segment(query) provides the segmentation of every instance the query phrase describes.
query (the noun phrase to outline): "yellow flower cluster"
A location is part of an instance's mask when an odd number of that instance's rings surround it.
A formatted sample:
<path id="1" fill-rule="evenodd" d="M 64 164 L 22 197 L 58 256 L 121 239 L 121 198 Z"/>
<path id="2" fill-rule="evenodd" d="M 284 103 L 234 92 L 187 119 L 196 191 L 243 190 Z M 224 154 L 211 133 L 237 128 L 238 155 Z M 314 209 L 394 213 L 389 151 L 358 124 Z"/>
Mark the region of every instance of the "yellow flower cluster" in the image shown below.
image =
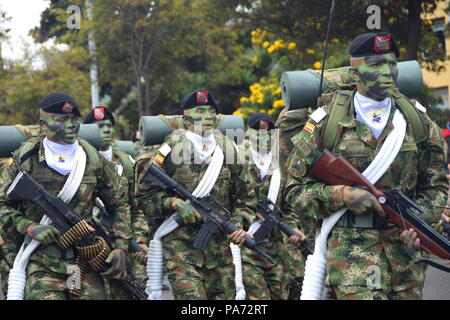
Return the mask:
<path id="1" fill-rule="evenodd" d="M 252 31 L 251 34 L 252 40 L 251 38 L 252 43 L 257 44 L 262 43 L 264 39 L 268 34 L 266 31 L 262 31 L 261 29 L 257 28 L 257 29 Z"/>
<path id="2" fill-rule="evenodd" d="M 317 61 L 313 64 L 313 68 L 317 70 L 321 69 L 322 67 L 322 63 L 319 61 Z"/>
<path id="3" fill-rule="evenodd" d="M 274 101 L 273 106 L 273 108 L 277 109 L 283 107 L 284 107 L 284 103 L 282 99 Z"/>
<path id="4" fill-rule="evenodd" d="M 293 42 L 287 43 L 283 40 L 281 39 L 277 39 L 272 45 L 267 41 L 263 43 L 263 47 L 266 48 L 267 48 L 267 52 L 270 54 L 281 49 L 286 48 L 289 50 L 292 50 L 296 48 L 297 46 L 297 44 Z"/>
<path id="5" fill-rule="evenodd" d="M 246 118 L 250 115 L 256 112 L 265 112 L 272 115 L 279 109 L 284 107 L 283 101 L 281 98 L 281 89 L 279 86 L 279 78 L 272 78 L 262 77 L 259 81 L 249 86 L 250 96 L 244 96 L 240 98 L 240 103 L 241 107 L 236 110 L 233 114 L 236 115 L 240 115 Z"/>

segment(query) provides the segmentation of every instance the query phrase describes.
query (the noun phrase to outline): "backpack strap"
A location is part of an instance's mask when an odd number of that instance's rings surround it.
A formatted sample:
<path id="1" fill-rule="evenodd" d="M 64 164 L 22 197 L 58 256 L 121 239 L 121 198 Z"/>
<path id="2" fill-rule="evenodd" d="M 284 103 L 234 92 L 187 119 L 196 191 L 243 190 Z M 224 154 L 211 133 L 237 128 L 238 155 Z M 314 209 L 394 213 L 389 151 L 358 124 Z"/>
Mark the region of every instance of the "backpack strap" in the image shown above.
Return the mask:
<path id="1" fill-rule="evenodd" d="M 405 116 L 411 125 L 413 132 L 415 143 L 418 144 L 424 141 L 428 138 L 427 130 L 426 126 L 423 121 L 418 109 L 413 105 L 411 101 L 402 94 L 396 90 L 393 92 L 392 96 L 394 99 L 394 101 L 401 111 Z"/>
<path id="2" fill-rule="evenodd" d="M 332 151 L 336 142 L 339 137 L 338 136 L 339 127 L 338 123 L 343 120 L 348 116 L 349 108 L 351 104 L 351 100 L 353 92 L 348 90 L 343 90 L 336 92 L 331 102 L 329 110 L 329 115 L 326 121 L 325 127 L 322 133 L 322 148 Z"/>
<path id="3" fill-rule="evenodd" d="M 32 164 L 31 160 L 27 161 L 32 156 L 38 152 L 40 148 L 41 143 L 40 139 L 36 138 L 31 138 L 22 144 L 20 148 L 18 150 L 18 165 L 24 170 L 28 172 L 30 172 L 32 168 Z"/>
<path id="4" fill-rule="evenodd" d="M 102 166 L 99 154 L 98 153 L 97 149 L 90 144 L 86 141 L 82 139 L 77 139 L 78 142 L 86 152 L 87 156 L 89 160 L 89 164 L 93 169 L 97 176 L 101 175 Z"/>
<path id="5" fill-rule="evenodd" d="M 129 156 L 129 155 L 118 149 L 114 148 L 113 147 L 113 152 L 120 160 L 123 167 L 124 171 L 123 171 L 129 182 L 135 181 L 134 180 L 134 166 Z"/>

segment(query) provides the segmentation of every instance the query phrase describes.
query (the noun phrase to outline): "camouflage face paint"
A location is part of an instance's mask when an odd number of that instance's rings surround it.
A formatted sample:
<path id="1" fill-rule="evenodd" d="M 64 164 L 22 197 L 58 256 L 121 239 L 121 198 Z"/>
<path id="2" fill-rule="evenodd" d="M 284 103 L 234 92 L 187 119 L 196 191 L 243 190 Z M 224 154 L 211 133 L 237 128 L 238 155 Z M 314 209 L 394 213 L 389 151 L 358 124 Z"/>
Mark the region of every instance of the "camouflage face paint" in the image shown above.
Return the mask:
<path id="1" fill-rule="evenodd" d="M 113 141 L 113 133 L 114 129 L 111 121 L 109 120 L 99 120 L 101 121 L 96 121 L 96 123 L 99 128 L 101 138 L 102 142 L 101 150 L 105 150 L 109 148 L 111 145 Z"/>
<path id="2" fill-rule="evenodd" d="M 362 90 L 361 94 L 368 96 L 370 98 L 380 101 L 385 99 L 395 87 L 398 76 L 397 61 L 393 53 L 389 53 L 382 55 L 375 55 L 364 57 L 359 65 L 350 69 L 353 71 L 352 76 L 353 80 L 357 82 Z"/>
<path id="3" fill-rule="evenodd" d="M 184 110 L 183 115 L 183 121 L 186 128 L 190 131 L 194 132 L 194 123 L 201 124 L 201 130 L 204 131 L 209 130 L 215 128 L 217 118 L 217 114 L 215 108 L 211 106 L 200 106 L 190 109 Z"/>
<path id="4" fill-rule="evenodd" d="M 73 114 L 66 114 L 68 115 L 47 113 L 41 112 L 41 120 L 45 126 L 44 130 L 45 134 L 49 140 L 62 144 L 71 144 L 75 143 L 80 127 L 80 118 Z"/>

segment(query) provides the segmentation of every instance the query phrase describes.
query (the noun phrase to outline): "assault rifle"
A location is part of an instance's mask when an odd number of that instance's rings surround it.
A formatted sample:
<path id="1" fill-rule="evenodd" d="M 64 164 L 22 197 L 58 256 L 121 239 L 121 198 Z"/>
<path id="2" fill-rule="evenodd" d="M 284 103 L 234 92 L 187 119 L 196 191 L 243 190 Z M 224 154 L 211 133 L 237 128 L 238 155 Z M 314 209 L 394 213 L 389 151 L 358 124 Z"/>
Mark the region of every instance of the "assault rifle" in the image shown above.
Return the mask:
<path id="1" fill-rule="evenodd" d="M 282 232 L 289 237 L 294 235 L 299 237 L 299 234 L 286 224 L 283 220 L 282 216 L 284 216 L 283 211 L 274 204 L 269 198 L 265 200 L 258 200 L 257 204 L 257 208 L 256 212 L 262 215 L 264 219 L 258 229 L 254 234 L 254 238 L 256 242 L 260 243 L 264 241 L 276 227 Z M 312 254 L 312 251 L 306 246 L 305 241 L 301 241 L 300 246 Z M 281 214 L 276 214 L 275 210 L 280 213 Z"/>
<path id="2" fill-rule="evenodd" d="M 230 215 L 226 208 L 223 207 L 216 199 L 211 196 L 207 196 L 202 198 L 197 198 L 193 195 L 154 164 L 151 164 L 141 181 L 155 185 L 173 192 L 183 199 L 187 201 L 200 213 L 203 223 L 194 243 L 193 247 L 201 250 L 205 250 L 207 246 L 210 237 L 220 229 L 230 234 L 240 229 L 232 223 L 223 215 L 218 210 L 222 210 Z M 248 248 L 255 251 L 260 255 L 275 265 L 274 259 L 264 252 L 254 239 L 245 234 L 244 237 L 245 238 L 244 245 Z M 175 219 L 180 226 L 182 223 L 180 217 L 175 216 Z M 218 208 L 213 207 L 214 203 Z"/>
<path id="3" fill-rule="evenodd" d="M 72 246 L 76 249 L 81 260 L 93 269 L 97 271 L 103 272 L 107 270 L 106 259 L 113 248 L 113 244 L 109 236 L 104 232 L 102 228 L 92 221 L 94 229 L 83 220 L 59 198 L 49 193 L 25 171 L 21 171 L 14 180 L 7 192 L 10 199 L 20 201 L 29 201 L 36 205 L 42 212 L 52 220 L 52 225 L 56 227 L 62 234 L 60 239 L 57 244 L 64 249 Z M 138 300 L 147 300 L 147 295 L 144 289 L 137 285 L 138 281 L 130 272 L 125 279 L 112 279 L 118 282 L 127 293 L 131 299 Z"/>
<path id="4" fill-rule="evenodd" d="M 310 166 L 310 171 L 314 177 L 330 185 L 363 186 L 376 197 L 386 214 L 386 221 L 394 224 L 401 229 L 406 230 L 412 229 L 416 232 L 421 243 L 421 248 L 428 253 L 433 254 L 443 259 L 450 259 L 450 241 L 444 237 L 428 224 L 420 217 L 423 213 L 423 209 L 404 194 L 398 188 L 388 191 L 382 191 L 378 189 L 372 184 L 355 168 L 346 160 L 342 156 L 336 157 L 326 149 Z M 450 272 L 450 268 L 438 264 L 428 259 L 421 259 L 415 262 L 423 262 L 434 266 L 444 271 Z"/>

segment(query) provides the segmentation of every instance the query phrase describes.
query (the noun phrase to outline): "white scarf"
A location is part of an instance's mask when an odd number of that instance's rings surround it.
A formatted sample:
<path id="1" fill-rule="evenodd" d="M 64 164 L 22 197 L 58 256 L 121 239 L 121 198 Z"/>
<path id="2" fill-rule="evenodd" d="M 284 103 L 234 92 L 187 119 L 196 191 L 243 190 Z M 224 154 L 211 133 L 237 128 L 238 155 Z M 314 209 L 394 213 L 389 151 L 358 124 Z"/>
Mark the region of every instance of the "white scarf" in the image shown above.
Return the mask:
<path id="1" fill-rule="evenodd" d="M 213 133 L 208 132 L 203 136 L 198 135 L 190 131 L 186 131 L 186 138 L 193 144 L 195 153 L 199 156 L 201 163 L 204 163 L 206 159 L 210 157 L 214 151 L 217 144 L 214 137 Z"/>
<path id="2" fill-rule="evenodd" d="M 389 117 L 392 102 L 390 96 L 381 101 L 374 100 L 364 96 L 356 92 L 354 98 L 354 102 L 357 118 L 360 122 L 364 124 L 370 128 L 377 139 L 380 136 L 386 125 Z"/>
<path id="3" fill-rule="evenodd" d="M 69 174 L 76 165 L 78 158 L 78 153 L 84 152 L 81 147 L 76 140 L 75 143 L 66 145 L 61 144 L 51 141 L 46 137 L 43 141 L 45 152 L 45 157 L 47 165 L 51 168 L 64 176 Z"/>
<path id="4" fill-rule="evenodd" d="M 99 151 L 99 152 L 106 160 L 111 161 L 112 161 L 113 153 L 111 145 L 106 151 Z"/>
<path id="5" fill-rule="evenodd" d="M 251 147 L 250 148 L 251 155 L 253 161 L 260 171 L 261 179 L 262 181 L 268 172 L 272 161 L 272 154 L 271 152 L 264 154 L 259 153 L 256 151 Z"/>

